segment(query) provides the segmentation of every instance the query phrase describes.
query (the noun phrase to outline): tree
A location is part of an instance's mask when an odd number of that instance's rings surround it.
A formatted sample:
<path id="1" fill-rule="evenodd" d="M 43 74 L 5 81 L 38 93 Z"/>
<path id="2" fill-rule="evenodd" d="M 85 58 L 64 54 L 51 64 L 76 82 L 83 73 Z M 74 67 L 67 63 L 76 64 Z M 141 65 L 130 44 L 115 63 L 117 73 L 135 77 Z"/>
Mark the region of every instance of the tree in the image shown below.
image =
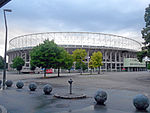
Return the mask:
<path id="1" fill-rule="evenodd" d="M 73 51 L 73 55 L 72 53 L 74 61 L 77 63 L 79 63 L 80 67 L 80 71 L 81 69 L 80 73 L 82 74 L 83 65 L 81 64 L 84 64 L 85 60 L 85 58 L 87 55 L 86 50 L 84 49 L 75 49 L 77 50 Z"/>
<path id="2" fill-rule="evenodd" d="M 77 69 L 81 69 L 82 66 L 83 73 L 87 68 L 88 70 L 88 68 L 87 64 L 83 63 L 83 61 L 80 65 L 80 62 L 76 62 L 76 66 L 75 64 L 76 68 Z"/>
<path id="3" fill-rule="evenodd" d="M 16 57 L 11 61 L 13 62 L 11 66 L 12 68 L 16 68 L 20 75 L 20 70 L 21 72 L 23 65 L 24 67 L 25 62 L 24 61 L 21 57 L 18 56 Z"/>
<path id="4" fill-rule="evenodd" d="M 102 57 L 103 57 L 101 52 L 99 50 L 98 52 L 94 52 L 91 57 L 89 64 L 90 64 L 90 67 L 98 68 L 99 70 L 98 69 L 98 74 L 100 74 L 100 68 L 103 64 L 102 61 L 103 61 Z"/>
<path id="5" fill-rule="evenodd" d="M 4 60 L 2 56 L 0 56 L 0 69 L 3 69 L 4 67 Z"/>
<path id="6" fill-rule="evenodd" d="M 147 70 L 148 68 L 150 71 L 150 62 L 147 66 Z"/>
<path id="7" fill-rule="evenodd" d="M 143 61 L 141 60 L 146 56 L 150 57 L 150 3 L 149 6 L 145 9 L 145 13 L 144 18 L 146 24 L 144 29 L 143 27 L 143 30 L 141 31 L 142 35 L 143 40 L 144 38 L 144 44 L 143 42 L 144 46 L 142 49 L 142 51 L 138 52 L 137 56 L 138 56 L 139 61 Z"/>
<path id="8" fill-rule="evenodd" d="M 70 73 L 71 67 L 72 69 L 73 61 L 72 55 L 66 52 L 65 55 L 65 59 L 64 60 L 65 64 L 63 68 L 69 70 L 69 74 Z"/>
<path id="9" fill-rule="evenodd" d="M 36 67 L 34 64 L 30 63 L 30 70 L 34 70 L 33 71 L 37 68 Z"/>
<path id="10" fill-rule="evenodd" d="M 57 45 L 57 43 L 56 45 L 52 39 L 52 41 L 46 40 L 41 44 L 40 44 L 35 47 L 34 47 L 30 53 L 31 61 L 30 59 L 30 64 L 31 64 L 36 67 L 43 68 L 44 70 L 44 77 L 46 77 L 46 69 L 48 68 L 52 68 L 56 67 L 56 64 L 55 64 L 58 60 L 58 56 L 60 56 L 60 49 Z"/>
<path id="11" fill-rule="evenodd" d="M 46 69 L 51 68 L 59 69 L 58 70 L 58 76 L 59 78 L 60 68 L 65 66 L 67 64 L 65 63 L 67 55 L 65 54 L 68 54 L 64 48 L 60 47 L 55 43 L 54 43 L 53 39 L 52 41 L 46 40 L 45 39 L 44 43 L 40 44 L 33 48 L 31 52 L 30 53 L 31 60 L 30 61 L 31 66 L 42 68 L 44 69 L 44 77 L 46 77 Z"/>
<path id="12" fill-rule="evenodd" d="M 141 63 L 142 61 L 142 59 L 147 55 L 147 51 L 144 50 L 137 53 L 137 57 Z"/>
<path id="13" fill-rule="evenodd" d="M 90 69 L 90 74 L 92 74 L 92 70 L 94 69 L 93 61 L 91 59 L 89 62 L 89 67 L 91 70 Z"/>
<path id="14" fill-rule="evenodd" d="M 54 68 L 58 69 L 58 78 L 60 73 L 60 68 L 63 68 L 65 65 L 66 54 L 67 54 L 66 50 L 63 49 L 65 48 L 60 47 L 56 47 L 59 49 L 56 51 L 57 53 L 55 57 L 55 60 L 53 65 L 53 69 Z"/>
<path id="15" fill-rule="evenodd" d="M 54 67 L 58 69 L 58 75 L 59 77 L 60 68 L 68 69 L 70 73 L 70 70 L 73 64 L 73 58 L 72 57 L 64 48 L 60 47 L 59 46 L 60 53 L 61 54 L 57 55 L 57 59 L 59 60 L 56 60 L 55 65 Z"/>

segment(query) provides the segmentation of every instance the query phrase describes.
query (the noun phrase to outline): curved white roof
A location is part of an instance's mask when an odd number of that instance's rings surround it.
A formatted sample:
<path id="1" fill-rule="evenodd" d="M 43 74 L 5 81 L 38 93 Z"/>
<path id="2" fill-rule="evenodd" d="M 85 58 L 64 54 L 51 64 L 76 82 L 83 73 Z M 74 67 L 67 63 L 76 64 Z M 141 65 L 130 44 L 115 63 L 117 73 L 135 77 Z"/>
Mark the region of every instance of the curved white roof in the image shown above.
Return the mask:
<path id="1" fill-rule="evenodd" d="M 47 39 L 52 40 L 54 40 L 56 44 L 61 45 L 72 45 L 77 46 L 79 45 L 83 47 L 85 46 L 88 47 L 92 46 L 93 47 L 108 47 L 114 48 L 127 49 L 135 51 L 137 51 L 141 50 L 141 46 L 143 46 L 138 41 L 128 38 L 120 36 L 109 34 L 98 33 L 88 32 L 48 32 L 46 33 L 42 33 L 30 34 L 16 37 L 10 40 L 9 43 L 10 50 L 13 49 L 29 47 L 33 47 L 41 43 L 45 40 Z"/>

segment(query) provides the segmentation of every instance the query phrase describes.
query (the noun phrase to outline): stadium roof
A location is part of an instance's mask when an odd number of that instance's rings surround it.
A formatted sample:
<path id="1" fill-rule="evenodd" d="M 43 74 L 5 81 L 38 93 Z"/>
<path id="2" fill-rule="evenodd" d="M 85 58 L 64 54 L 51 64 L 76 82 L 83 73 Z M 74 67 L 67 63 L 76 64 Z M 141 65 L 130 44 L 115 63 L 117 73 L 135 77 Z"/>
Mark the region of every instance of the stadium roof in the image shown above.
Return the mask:
<path id="1" fill-rule="evenodd" d="M 6 4 L 12 0 L 0 0 L 0 8 L 4 6 Z"/>
<path id="2" fill-rule="evenodd" d="M 100 48 L 104 47 L 107 48 L 115 48 L 129 50 L 129 49 L 135 51 L 140 51 L 142 46 L 141 43 L 135 40 L 125 37 L 115 35 L 111 34 L 98 33 L 90 32 L 47 32 L 43 33 L 37 33 L 29 34 L 21 36 L 16 37 L 10 40 L 9 43 L 9 49 L 24 48 L 29 47 L 33 47 L 38 45 L 43 42 L 43 41 L 47 39 L 52 40 L 54 40 L 56 44 L 61 45 L 59 46 L 72 47 L 76 47 L 74 48 L 80 47 L 97 48 L 101 47 Z"/>

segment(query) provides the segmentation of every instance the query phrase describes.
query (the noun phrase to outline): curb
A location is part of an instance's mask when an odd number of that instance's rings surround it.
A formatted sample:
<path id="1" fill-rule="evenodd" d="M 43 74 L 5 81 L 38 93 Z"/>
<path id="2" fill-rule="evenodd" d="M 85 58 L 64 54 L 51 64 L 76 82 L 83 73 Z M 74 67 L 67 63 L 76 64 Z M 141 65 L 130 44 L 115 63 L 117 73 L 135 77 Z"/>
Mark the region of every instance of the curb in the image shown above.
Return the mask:
<path id="1" fill-rule="evenodd" d="M 0 105 L 1 112 L 3 113 L 7 113 L 7 110 L 4 106 Z"/>
<path id="2" fill-rule="evenodd" d="M 64 94 L 55 94 L 54 97 L 64 99 L 81 99 L 86 98 L 86 95 L 84 94 L 80 94 L 76 95 L 72 94 L 73 95 L 66 94 L 62 95 Z"/>

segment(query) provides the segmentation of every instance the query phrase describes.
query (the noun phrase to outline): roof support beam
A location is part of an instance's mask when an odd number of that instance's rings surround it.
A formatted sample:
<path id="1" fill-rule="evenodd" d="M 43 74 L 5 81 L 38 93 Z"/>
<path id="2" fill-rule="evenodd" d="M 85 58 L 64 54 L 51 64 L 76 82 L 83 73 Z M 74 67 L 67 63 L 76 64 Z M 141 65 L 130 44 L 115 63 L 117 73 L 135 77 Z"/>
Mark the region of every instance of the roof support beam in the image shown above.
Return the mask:
<path id="1" fill-rule="evenodd" d="M 6 4 L 12 0 L 0 0 L 0 8 L 4 6 Z"/>

